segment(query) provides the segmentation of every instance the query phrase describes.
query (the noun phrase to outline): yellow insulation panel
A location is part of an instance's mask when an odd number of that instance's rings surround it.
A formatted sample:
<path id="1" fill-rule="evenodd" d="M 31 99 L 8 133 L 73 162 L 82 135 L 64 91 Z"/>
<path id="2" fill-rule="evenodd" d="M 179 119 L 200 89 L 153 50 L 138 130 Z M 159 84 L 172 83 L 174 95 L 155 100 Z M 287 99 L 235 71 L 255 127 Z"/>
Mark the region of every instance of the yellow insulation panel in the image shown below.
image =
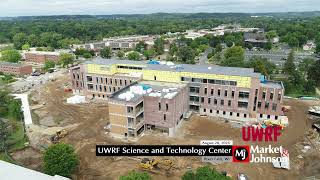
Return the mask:
<path id="1" fill-rule="evenodd" d="M 88 63 L 87 68 L 88 73 L 93 74 L 99 74 L 108 75 L 112 74 L 113 67 L 108 65 L 103 65 L 93 64 L 89 64 Z"/>
<path id="2" fill-rule="evenodd" d="M 181 82 L 181 77 L 191 77 L 195 78 L 212 79 L 221 80 L 236 81 L 237 83 L 237 87 L 250 88 L 251 86 L 251 77 L 233 76 L 214 74 L 199 73 L 189 72 L 175 72 L 171 71 L 151 70 L 144 69 L 144 70 L 131 69 L 127 69 L 117 68 L 118 65 L 126 66 L 139 67 L 144 67 L 139 65 L 120 64 L 106 65 L 89 64 L 87 65 L 88 73 L 95 74 L 110 75 L 116 73 L 121 73 L 142 72 L 143 74 L 143 80 L 155 80 L 155 76 L 157 81 L 174 82 Z"/>

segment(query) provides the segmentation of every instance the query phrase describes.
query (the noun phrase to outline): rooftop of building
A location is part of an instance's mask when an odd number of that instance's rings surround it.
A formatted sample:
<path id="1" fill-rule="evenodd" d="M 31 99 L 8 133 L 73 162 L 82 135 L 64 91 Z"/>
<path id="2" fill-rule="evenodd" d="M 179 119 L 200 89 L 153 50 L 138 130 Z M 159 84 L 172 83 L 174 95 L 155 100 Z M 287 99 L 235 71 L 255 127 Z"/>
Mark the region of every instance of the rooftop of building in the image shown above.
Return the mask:
<path id="1" fill-rule="evenodd" d="M 237 76 L 260 78 L 260 73 L 256 73 L 253 68 L 226 67 L 213 65 L 203 65 L 181 64 L 174 64 L 171 62 L 164 63 L 160 62 L 159 64 L 153 63 L 148 63 L 148 61 L 139 61 L 123 60 L 111 59 L 95 58 L 94 60 L 90 61 L 86 61 L 85 64 L 94 64 L 107 65 L 120 64 L 118 65 L 128 64 L 142 67 L 143 69 L 154 70 L 168 71 L 179 72 L 191 72 L 198 73 L 215 74 L 222 75 Z"/>
<path id="2" fill-rule="evenodd" d="M 261 82 L 260 83 L 262 87 L 271 88 L 280 89 L 284 89 L 283 83 L 282 82 L 274 81 L 267 81 L 269 80 Z"/>
<path id="3" fill-rule="evenodd" d="M 46 51 L 29 51 L 24 53 L 29 54 L 45 55 L 60 55 L 60 52 L 56 52 Z"/>
<path id="4" fill-rule="evenodd" d="M 266 35 L 262 32 L 252 33 L 254 32 L 246 32 L 248 33 L 244 33 L 244 40 L 247 41 L 262 42 L 267 42 Z"/>
<path id="5" fill-rule="evenodd" d="M 141 81 L 141 82 L 133 84 L 115 93 L 111 98 L 113 100 L 127 102 L 136 102 L 143 98 L 143 96 L 158 97 L 164 98 L 167 99 L 171 99 L 175 97 L 180 91 L 182 87 L 186 86 L 186 84 L 180 83 L 172 83 L 153 81 Z"/>
<path id="6" fill-rule="evenodd" d="M 9 66 L 14 67 L 18 67 L 31 66 L 29 65 L 18 63 L 4 62 L 0 62 L 0 65 Z"/>

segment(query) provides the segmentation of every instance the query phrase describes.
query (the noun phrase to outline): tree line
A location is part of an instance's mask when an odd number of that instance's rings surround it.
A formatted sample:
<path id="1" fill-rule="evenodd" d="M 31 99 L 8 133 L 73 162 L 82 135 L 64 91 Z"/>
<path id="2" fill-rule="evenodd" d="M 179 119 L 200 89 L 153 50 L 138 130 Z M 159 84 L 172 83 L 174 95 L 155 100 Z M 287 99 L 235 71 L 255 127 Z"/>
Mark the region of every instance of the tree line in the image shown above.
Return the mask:
<path id="1" fill-rule="evenodd" d="M 212 28 L 223 23 L 239 23 L 244 27 L 256 27 L 265 29 L 266 32 L 272 32 L 266 35 L 279 35 L 281 42 L 286 42 L 292 47 L 301 47 L 309 40 L 315 40 L 319 46 L 320 44 L 320 27 L 316 25 L 320 23 L 320 17 L 317 17 L 281 18 L 276 17 L 272 18 L 268 17 L 252 18 L 244 17 L 235 18 L 217 17 L 215 18 L 203 15 L 192 18 L 188 16 L 171 15 L 164 18 L 160 16 L 145 16 L 132 18 L 106 19 L 91 18 L 65 19 L 63 20 L 51 18 L 30 19 L 22 20 L 0 21 L 0 43 L 14 43 L 16 48 L 21 49 L 23 45 L 28 44 L 31 46 L 49 46 L 55 48 L 68 48 L 70 44 L 81 43 L 97 40 L 101 40 L 105 37 L 109 37 L 129 35 L 139 34 L 143 35 L 156 34 L 164 34 L 168 32 L 183 32 L 188 29 Z M 242 43 L 237 37 L 227 36 L 226 41 L 229 46 L 232 41 L 239 45 Z M 320 45 L 317 49 L 320 51 Z"/>

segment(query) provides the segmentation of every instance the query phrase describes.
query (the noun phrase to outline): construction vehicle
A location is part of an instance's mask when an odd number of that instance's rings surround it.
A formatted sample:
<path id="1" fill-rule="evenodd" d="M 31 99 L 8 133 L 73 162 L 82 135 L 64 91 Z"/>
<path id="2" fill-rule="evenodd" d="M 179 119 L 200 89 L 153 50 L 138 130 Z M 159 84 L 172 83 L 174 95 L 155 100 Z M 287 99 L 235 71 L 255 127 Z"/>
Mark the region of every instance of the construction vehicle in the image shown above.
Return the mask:
<path id="1" fill-rule="evenodd" d="M 64 129 L 62 130 L 57 131 L 55 135 L 54 135 L 50 138 L 51 142 L 55 144 L 60 142 L 60 139 L 64 137 L 68 134 L 68 131 Z"/>
<path id="2" fill-rule="evenodd" d="M 148 170 L 146 171 L 156 172 L 156 170 L 157 170 L 164 169 L 162 170 L 170 171 L 173 166 L 173 161 L 168 159 L 160 160 L 162 159 L 155 158 L 150 160 L 149 158 L 143 158 L 140 163 L 139 165 L 142 170 Z"/>

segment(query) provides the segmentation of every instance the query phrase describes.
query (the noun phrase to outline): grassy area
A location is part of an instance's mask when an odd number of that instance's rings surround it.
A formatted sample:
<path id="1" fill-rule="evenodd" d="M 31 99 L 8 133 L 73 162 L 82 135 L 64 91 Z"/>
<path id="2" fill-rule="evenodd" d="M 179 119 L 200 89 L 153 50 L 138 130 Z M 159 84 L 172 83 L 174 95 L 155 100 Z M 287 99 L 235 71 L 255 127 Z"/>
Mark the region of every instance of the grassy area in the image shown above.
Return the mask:
<path id="1" fill-rule="evenodd" d="M 8 156 L 4 153 L 0 153 L 0 160 L 7 161 L 5 162 L 15 163 L 13 159 L 9 156 Z"/>
<path id="2" fill-rule="evenodd" d="M 13 75 L 0 75 L 0 84 L 9 84 L 16 81 L 16 80 Z"/>
<path id="3" fill-rule="evenodd" d="M 23 122 L 14 120 L 9 120 L 10 128 L 7 142 L 8 144 L 8 148 L 7 150 L 8 154 L 2 153 L 0 153 L 0 160 L 6 161 L 11 163 L 15 163 L 13 159 L 10 157 L 9 153 L 25 148 L 25 143 L 29 141 L 28 140 L 24 133 L 24 131 Z"/>
<path id="4" fill-rule="evenodd" d="M 23 125 L 21 121 L 15 121 L 11 120 L 10 124 L 11 122 L 12 127 L 14 127 L 12 132 L 9 134 L 8 141 L 9 147 L 8 151 L 10 152 L 22 149 L 25 147 L 24 143 L 28 142 L 28 140 L 24 133 L 24 129 Z"/>

